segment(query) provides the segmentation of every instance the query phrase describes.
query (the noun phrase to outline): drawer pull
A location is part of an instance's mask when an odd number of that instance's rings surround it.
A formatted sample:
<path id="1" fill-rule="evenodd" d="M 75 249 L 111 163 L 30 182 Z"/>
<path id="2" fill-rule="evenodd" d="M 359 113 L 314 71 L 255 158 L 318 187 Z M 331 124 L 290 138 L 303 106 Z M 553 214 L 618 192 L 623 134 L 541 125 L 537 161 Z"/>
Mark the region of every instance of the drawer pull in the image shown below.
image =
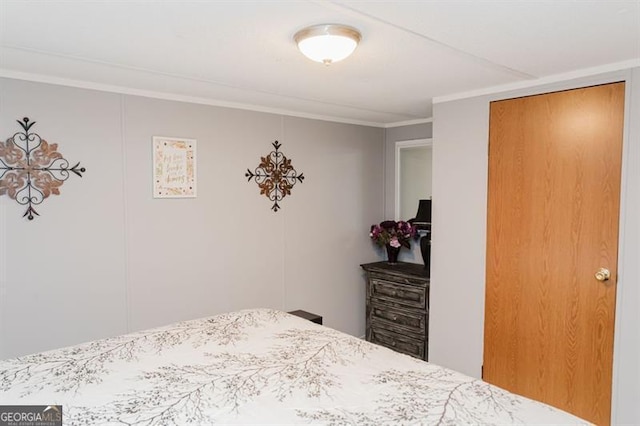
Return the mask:
<path id="1" fill-rule="evenodd" d="M 397 318 L 399 318 L 395 315 L 393 315 L 392 318 L 393 321 L 397 321 Z"/>
<path id="2" fill-rule="evenodd" d="M 394 291 L 390 294 L 394 297 L 398 296 L 397 295 L 397 291 Z"/>
<path id="3" fill-rule="evenodd" d="M 396 342 L 394 340 L 391 344 L 391 346 L 395 347 L 396 346 Z"/>

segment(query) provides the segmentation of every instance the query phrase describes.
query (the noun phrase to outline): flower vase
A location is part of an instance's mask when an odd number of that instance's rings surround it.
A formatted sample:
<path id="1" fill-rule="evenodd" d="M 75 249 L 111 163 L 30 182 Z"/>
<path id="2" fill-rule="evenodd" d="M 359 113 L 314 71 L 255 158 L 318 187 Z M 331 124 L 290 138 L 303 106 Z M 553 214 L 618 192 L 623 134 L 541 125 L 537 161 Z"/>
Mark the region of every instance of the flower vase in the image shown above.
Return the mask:
<path id="1" fill-rule="evenodd" d="M 385 245 L 387 253 L 388 264 L 393 265 L 398 263 L 398 257 L 401 247 L 394 247 L 389 244 Z"/>

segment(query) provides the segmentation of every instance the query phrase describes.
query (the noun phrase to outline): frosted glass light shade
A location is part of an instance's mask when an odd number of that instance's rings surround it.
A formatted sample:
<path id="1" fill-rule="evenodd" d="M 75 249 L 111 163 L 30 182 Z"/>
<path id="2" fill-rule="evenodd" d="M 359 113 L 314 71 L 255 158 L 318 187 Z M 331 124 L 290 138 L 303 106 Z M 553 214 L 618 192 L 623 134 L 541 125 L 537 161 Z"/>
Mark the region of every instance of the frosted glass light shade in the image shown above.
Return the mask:
<path id="1" fill-rule="evenodd" d="M 294 37 L 300 51 L 311 60 L 329 65 L 330 64 L 344 59 L 353 53 L 361 38 L 360 34 L 356 29 L 342 25 L 334 24 L 324 24 L 306 28 L 298 32 Z"/>

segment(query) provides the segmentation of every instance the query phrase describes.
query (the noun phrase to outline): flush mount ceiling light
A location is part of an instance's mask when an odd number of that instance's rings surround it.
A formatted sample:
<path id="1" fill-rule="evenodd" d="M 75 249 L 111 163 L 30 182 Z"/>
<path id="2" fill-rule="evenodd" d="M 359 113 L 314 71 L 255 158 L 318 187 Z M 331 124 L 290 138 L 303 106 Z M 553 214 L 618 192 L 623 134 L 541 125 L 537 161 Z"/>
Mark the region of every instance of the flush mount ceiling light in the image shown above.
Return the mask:
<path id="1" fill-rule="evenodd" d="M 297 32 L 294 37 L 300 51 L 311 60 L 323 63 L 326 65 L 342 60 L 349 56 L 354 51 L 361 39 L 361 35 L 358 30 L 344 25 L 336 24 L 322 24 L 305 28 Z"/>

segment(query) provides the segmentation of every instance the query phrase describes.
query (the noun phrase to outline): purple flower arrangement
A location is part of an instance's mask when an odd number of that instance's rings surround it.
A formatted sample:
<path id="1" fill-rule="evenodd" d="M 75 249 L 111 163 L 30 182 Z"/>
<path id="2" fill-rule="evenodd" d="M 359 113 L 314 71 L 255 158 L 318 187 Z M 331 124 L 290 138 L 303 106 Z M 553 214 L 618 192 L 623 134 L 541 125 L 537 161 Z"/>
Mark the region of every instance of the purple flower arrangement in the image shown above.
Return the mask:
<path id="1" fill-rule="evenodd" d="M 410 240 L 417 237 L 417 231 L 415 226 L 405 221 L 384 221 L 377 225 L 371 225 L 370 235 L 371 239 L 378 245 L 382 247 L 389 245 L 392 247 L 398 248 L 403 247 L 410 248 Z"/>

